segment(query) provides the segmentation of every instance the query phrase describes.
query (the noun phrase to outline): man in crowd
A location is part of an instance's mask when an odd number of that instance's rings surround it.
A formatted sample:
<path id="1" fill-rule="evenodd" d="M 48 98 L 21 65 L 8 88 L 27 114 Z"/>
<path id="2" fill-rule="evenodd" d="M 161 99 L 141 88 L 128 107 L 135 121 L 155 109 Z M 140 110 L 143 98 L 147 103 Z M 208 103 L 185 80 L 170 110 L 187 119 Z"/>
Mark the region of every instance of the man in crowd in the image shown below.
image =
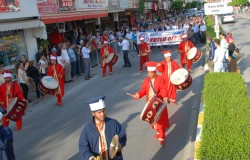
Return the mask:
<path id="1" fill-rule="evenodd" d="M 130 45 L 127 39 L 126 40 L 124 36 L 123 35 L 120 41 L 119 39 L 118 45 L 122 47 L 124 62 L 124 66 L 122 67 L 132 67 L 128 54 L 129 52 Z"/>
<path id="2" fill-rule="evenodd" d="M 55 95 L 57 97 L 57 101 L 56 105 L 61 106 L 62 106 L 62 101 L 64 94 L 64 68 L 61 66 L 63 65 L 57 64 L 57 56 L 56 54 L 52 54 L 50 57 L 51 63 L 48 68 L 48 70 L 47 75 L 53 77 L 58 81 L 59 85 L 58 89 L 56 90 Z"/>
<path id="3" fill-rule="evenodd" d="M 139 50 L 140 62 L 140 73 L 144 72 L 143 71 L 143 65 L 147 62 L 149 62 L 149 54 L 152 53 L 151 48 L 149 44 L 145 42 L 145 38 L 144 37 L 140 37 L 141 44 L 140 42 L 139 46 Z"/>
<path id="4" fill-rule="evenodd" d="M 107 160 L 111 159 L 109 154 L 109 150 L 112 138 L 116 135 L 119 137 L 119 143 L 118 150 L 115 156 L 112 160 L 123 160 L 121 150 L 126 144 L 127 139 L 125 130 L 124 129 L 119 122 L 114 119 L 107 117 L 106 116 L 105 106 L 104 102 L 105 96 L 97 96 L 99 97 L 94 97 L 88 100 L 87 103 L 89 104 L 91 112 L 93 117 L 89 123 L 83 128 L 79 141 L 79 150 L 81 158 L 81 160 L 100 160 L 97 158 L 101 158 L 103 160 Z"/>
<path id="5" fill-rule="evenodd" d="M 74 49 L 75 48 L 75 44 L 73 43 L 71 43 L 68 50 L 68 54 L 70 58 L 71 68 L 71 75 L 72 79 L 75 79 L 76 77 L 76 57 Z"/>
<path id="6" fill-rule="evenodd" d="M 44 47 L 40 46 L 38 51 L 35 56 L 36 62 L 37 63 L 38 63 L 40 58 L 43 54 L 43 48 Z"/>
<path id="7" fill-rule="evenodd" d="M 133 33 L 128 30 L 126 34 L 125 38 L 129 41 L 130 47 L 129 51 L 131 51 L 133 47 L 133 43 L 132 38 Z"/>
<path id="8" fill-rule="evenodd" d="M 187 65 L 188 71 L 191 72 L 192 72 L 192 60 L 188 60 L 187 57 L 188 51 L 192 48 L 194 47 L 193 43 L 187 39 L 187 35 L 185 34 L 182 35 L 183 41 L 179 44 L 178 49 L 179 53 L 180 51 L 180 61 L 183 68 L 185 68 L 185 65 Z"/>
<path id="9" fill-rule="evenodd" d="M 202 20 L 200 27 L 200 32 L 201 42 L 202 44 L 206 44 L 206 32 L 207 28 L 204 22 Z"/>
<path id="10" fill-rule="evenodd" d="M 199 32 L 200 34 L 199 28 L 199 24 L 197 21 L 194 25 L 193 23 L 194 37 L 194 44 L 197 44 L 199 41 Z"/>
<path id="11" fill-rule="evenodd" d="M 133 31 L 132 39 L 133 41 L 133 48 L 132 46 L 133 50 L 135 49 L 138 55 L 139 53 L 137 43 L 137 32 L 135 28 Z"/>
<path id="12" fill-rule="evenodd" d="M 214 55 L 216 48 L 214 43 L 210 35 L 209 37 L 208 35 L 207 40 L 208 44 L 209 42 L 209 46 L 208 61 L 208 65 L 209 71 L 210 73 L 214 71 L 214 65 L 213 58 L 214 60 Z"/>
<path id="13" fill-rule="evenodd" d="M 11 103 L 13 98 L 18 98 L 19 100 L 26 101 L 23 95 L 23 93 L 18 83 L 14 81 L 12 81 L 12 72 L 6 70 L 4 73 L 4 77 L 5 81 L 0 87 L 0 105 L 4 107 L 3 108 L 7 109 L 8 108 L 10 103 Z M 18 131 L 22 129 L 22 118 L 20 118 L 20 119 L 16 121 L 16 130 Z M 9 126 L 9 119 L 8 119 L 5 117 L 3 117 L 3 125 L 7 127 Z"/>
<path id="14" fill-rule="evenodd" d="M 67 43 L 65 43 L 62 45 L 61 54 L 62 62 L 64 63 L 65 75 L 65 82 L 67 83 L 72 81 L 71 78 L 71 68 L 70 59 L 67 49 Z"/>
<path id="15" fill-rule="evenodd" d="M 157 70 L 162 73 L 162 77 L 164 78 L 166 84 L 167 96 L 172 101 L 174 105 L 177 105 L 176 98 L 176 87 L 170 82 L 170 78 L 173 72 L 180 68 L 177 63 L 173 60 L 171 58 L 171 50 L 166 50 L 168 51 L 163 51 L 163 54 L 165 58 L 165 60 L 160 62 L 157 66 Z"/>
<path id="16" fill-rule="evenodd" d="M 90 76 L 90 54 L 91 50 L 90 48 L 87 44 L 87 42 L 84 42 L 82 47 L 81 52 L 84 64 L 84 76 L 85 80 L 88 80 L 93 77 Z M 106 39 L 105 41 L 107 41 Z"/>
<path id="17" fill-rule="evenodd" d="M 154 96 L 158 96 L 163 99 L 164 99 L 165 102 L 168 102 L 166 86 L 164 79 L 164 78 L 156 74 L 156 68 L 157 62 L 147 62 L 146 64 L 148 72 L 148 77 L 144 79 L 144 80 L 142 84 L 141 90 L 134 94 L 132 97 L 137 100 L 141 98 L 146 95 L 146 102 L 147 102 Z M 156 131 L 156 135 L 153 137 L 159 140 L 160 145 L 162 145 L 164 144 L 165 136 L 165 129 L 168 128 L 169 128 L 169 124 L 168 113 L 167 107 L 165 107 L 158 121 L 153 125 L 152 126 Z"/>
<path id="18" fill-rule="evenodd" d="M 106 70 L 107 66 L 109 67 L 110 75 L 112 75 L 112 64 L 107 64 L 106 61 L 107 57 L 112 53 L 115 54 L 115 53 L 112 47 L 108 45 L 108 41 L 104 41 L 103 47 L 102 47 L 100 51 L 100 55 L 102 59 L 102 64 L 101 64 L 103 69 L 102 70 L 102 76 L 105 77 L 106 75 Z"/>
<path id="19" fill-rule="evenodd" d="M 224 72 L 225 69 L 223 67 L 223 62 L 225 55 L 225 50 L 224 48 L 220 46 L 220 41 L 219 39 L 215 39 L 214 42 L 216 49 L 214 53 L 214 60 L 213 58 L 214 66 L 214 72 Z"/>

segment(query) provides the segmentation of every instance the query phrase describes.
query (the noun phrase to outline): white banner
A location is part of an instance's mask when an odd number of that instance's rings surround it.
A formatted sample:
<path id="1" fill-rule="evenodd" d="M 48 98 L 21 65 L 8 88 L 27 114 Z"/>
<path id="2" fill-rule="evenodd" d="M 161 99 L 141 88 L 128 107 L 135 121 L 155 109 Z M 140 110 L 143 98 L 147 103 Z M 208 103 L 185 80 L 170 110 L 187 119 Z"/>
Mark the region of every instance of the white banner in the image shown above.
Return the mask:
<path id="1" fill-rule="evenodd" d="M 84 11 L 99 10 L 107 10 L 108 8 L 108 0 L 76 0 L 76 10 L 79 11 Z"/>
<path id="2" fill-rule="evenodd" d="M 167 31 L 149 32 L 138 32 L 137 35 L 137 44 L 140 44 L 140 40 L 139 39 L 140 37 L 144 37 L 146 42 L 150 44 L 150 46 L 157 46 L 168 45 L 179 44 L 182 40 L 181 35 L 187 32 L 186 30 L 182 29 L 178 30 Z"/>

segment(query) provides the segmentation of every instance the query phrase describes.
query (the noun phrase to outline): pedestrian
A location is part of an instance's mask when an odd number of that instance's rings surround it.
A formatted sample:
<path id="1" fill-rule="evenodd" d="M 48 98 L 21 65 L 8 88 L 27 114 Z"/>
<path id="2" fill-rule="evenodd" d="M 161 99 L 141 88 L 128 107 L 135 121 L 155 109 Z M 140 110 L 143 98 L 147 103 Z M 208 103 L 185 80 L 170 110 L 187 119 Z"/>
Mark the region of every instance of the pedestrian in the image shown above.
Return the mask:
<path id="1" fill-rule="evenodd" d="M 6 127 L 1 124 L 0 125 L 0 160 L 15 160 L 15 157 L 13 145 L 13 135 L 11 129 L 8 127 Z M 0 107 L 0 122 L 3 118 L 4 114 L 8 113 L 6 112 L 8 111 L 1 106 Z"/>
<path id="2" fill-rule="evenodd" d="M 197 21 L 193 26 L 192 29 L 193 27 L 194 35 L 194 44 L 200 43 L 199 42 L 199 35 L 200 31 L 199 30 L 199 25 Z"/>
<path id="3" fill-rule="evenodd" d="M 102 76 L 105 77 L 106 75 L 106 70 L 107 66 L 109 67 L 110 75 L 112 75 L 113 68 L 111 63 L 109 64 L 106 63 L 106 60 L 110 54 L 116 54 L 112 47 L 108 45 L 108 41 L 104 41 L 104 42 L 103 46 L 100 51 L 100 55 L 102 59 L 101 65 L 102 67 Z"/>
<path id="4" fill-rule="evenodd" d="M 236 47 L 234 43 L 234 39 L 229 39 L 228 52 L 229 50 L 229 61 L 230 63 L 229 72 L 237 72 L 238 69 L 237 60 L 239 56 L 240 55 L 237 53 L 240 53 L 236 51 Z"/>
<path id="5" fill-rule="evenodd" d="M 140 42 L 139 46 L 139 50 L 140 62 L 140 67 L 139 69 L 141 74 L 143 71 L 143 65 L 147 63 L 148 61 L 149 63 L 149 54 L 151 54 L 152 53 L 151 48 L 148 42 L 147 44 L 145 41 L 145 38 L 144 37 L 140 37 L 141 44 Z"/>
<path id="6" fill-rule="evenodd" d="M 208 66 L 210 74 L 211 73 L 214 71 L 214 62 L 213 61 L 216 48 L 214 42 L 211 37 L 212 36 L 208 36 L 207 39 L 207 41 L 209 45 L 208 61 Z"/>
<path id="7" fill-rule="evenodd" d="M 63 43 L 62 47 L 61 52 L 62 63 L 64 63 L 65 77 L 65 83 L 69 83 L 72 82 L 71 77 L 71 68 L 70 59 L 67 49 L 67 43 Z"/>
<path id="8" fill-rule="evenodd" d="M 202 20 L 200 27 L 200 32 L 201 42 L 202 44 L 206 44 L 206 32 L 207 28 L 204 22 Z"/>
<path id="9" fill-rule="evenodd" d="M 22 89 L 24 98 L 27 99 L 28 99 L 28 93 L 29 91 L 27 77 L 26 72 L 21 68 L 23 68 L 21 63 L 17 63 L 16 66 L 18 81 Z"/>
<path id="10" fill-rule="evenodd" d="M 189 27 L 187 31 L 188 40 L 192 42 L 193 44 L 194 42 L 194 31 L 191 24 L 189 24 Z"/>
<path id="11" fill-rule="evenodd" d="M 214 66 L 214 72 L 224 72 L 225 70 L 225 68 L 223 66 L 223 62 L 225 55 L 225 50 L 224 48 L 220 46 L 220 41 L 219 39 L 215 39 L 214 42 L 216 49 L 214 53 L 214 60 L 213 58 Z"/>
<path id="12" fill-rule="evenodd" d="M 74 81 L 76 78 L 76 58 L 74 50 L 75 46 L 75 44 L 73 43 L 71 43 L 68 49 L 68 54 L 70 58 L 71 68 L 71 76 Z"/>
<path id="13" fill-rule="evenodd" d="M 161 98 L 166 102 L 168 101 L 167 94 L 166 85 L 163 77 L 160 76 L 156 74 L 156 65 L 159 63 L 155 62 L 147 62 L 146 64 L 148 73 L 148 77 L 144 79 L 143 83 L 142 84 L 141 90 L 134 94 L 132 97 L 137 100 L 143 97 L 144 96 L 146 96 L 146 102 L 147 102 L 155 95 L 159 96 Z M 165 107 L 159 119 L 152 127 L 156 130 L 156 135 L 153 137 L 156 138 L 159 140 L 160 145 L 163 145 L 165 140 L 165 129 L 168 128 L 169 128 L 169 123 L 167 107 Z"/>
<path id="14" fill-rule="evenodd" d="M 62 101 L 64 94 L 64 69 L 61 65 L 57 63 L 57 56 L 56 54 L 52 54 L 50 57 L 51 63 L 48 68 L 48 70 L 47 75 L 55 78 L 57 81 L 59 85 L 59 86 L 56 91 L 55 94 L 56 98 L 57 96 L 57 101 L 56 105 L 61 106 L 62 106 Z"/>
<path id="15" fill-rule="evenodd" d="M 42 46 L 40 46 L 37 53 L 35 55 L 36 63 L 38 63 L 40 58 L 40 56 L 44 55 L 43 54 L 43 50 L 44 50 Z"/>
<path id="16" fill-rule="evenodd" d="M 167 50 L 162 52 L 165 58 L 165 60 L 157 64 L 157 70 L 162 73 L 162 77 L 164 78 L 166 84 L 167 96 L 169 99 L 170 101 L 170 98 L 172 102 L 175 106 L 177 105 L 176 98 L 176 87 L 170 82 L 170 78 L 173 72 L 180 68 L 178 64 L 173 60 L 171 58 L 171 50 Z"/>
<path id="17" fill-rule="evenodd" d="M 39 69 L 40 77 L 43 78 L 46 74 L 47 69 L 48 65 L 46 62 L 45 56 L 40 56 L 39 65 Z"/>
<path id="18" fill-rule="evenodd" d="M 107 160 L 111 159 L 109 153 L 110 146 L 112 138 L 116 135 L 118 135 L 119 139 L 119 143 L 118 150 L 115 156 L 112 160 L 123 160 L 121 150 L 126 144 L 127 139 L 125 130 L 117 120 L 107 117 L 106 116 L 105 104 L 104 103 L 105 96 L 97 96 L 99 97 L 94 97 L 88 100 L 87 103 L 89 104 L 92 115 L 93 116 L 91 120 L 83 129 L 80 136 L 79 143 L 79 150 L 81 158 L 81 160 L 99 160 L 97 157 L 101 158 L 103 160 Z"/>
<path id="19" fill-rule="evenodd" d="M 81 50 L 84 66 L 84 76 L 85 80 L 90 80 L 88 79 L 92 78 L 90 74 L 90 54 L 91 50 L 90 48 L 87 44 L 87 42 L 85 42 L 81 45 L 83 45 Z"/>
<path id="20" fill-rule="evenodd" d="M 134 28 L 132 37 L 133 43 L 133 48 L 132 46 L 134 52 L 134 50 L 135 50 L 139 56 L 139 52 L 137 42 L 137 32 Z"/>
<path id="21" fill-rule="evenodd" d="M 0 86 L 0 105 L 4 106 L 2 107 L 8 110 L 9 105 L 11 102 L 13 98 L 17 98 L 20 100 L 24 101 L 28 102 L 27 101 L 24 97 L 21 89 L 18 83 L 14 81 L 12 81 L 12 72 L 7 70 L 3 73 L 4 75 L 5 82 Z M 16 121 L 16 130 L 18 131 L 22 129 L 22 117 Z M 3 117 L 3 126 L 8 127 L 9 125 L 9 119 L 5 117 Z"/>
<path id="22" fill-rule="evenodd" d="M 122 67 L 132 67 L 128 54 L 129 52 L 130 45 L 128 41 L 128 39 L 127 41 L 123 35 L 122 38 L 119 40 L 118 45 L 122 47 L 124 62 L 124 66 Z"/>
<path id="23" fill-rule="evenodd" d="M 182 41 L 179 45 L 178 48 L 179 53 L 180 51 L 180 61 L 183 68 L 185 68 L 186 64 L 189 72 L 190 74 L 192 71 L 192 60 L 188 60 L 187 58 L 187 54 L 190 49 L 194 47 L 194 44 L 189 40 L 188 39 L 186 34 L 182 34 L 181 36 L 183 40 Z"/>

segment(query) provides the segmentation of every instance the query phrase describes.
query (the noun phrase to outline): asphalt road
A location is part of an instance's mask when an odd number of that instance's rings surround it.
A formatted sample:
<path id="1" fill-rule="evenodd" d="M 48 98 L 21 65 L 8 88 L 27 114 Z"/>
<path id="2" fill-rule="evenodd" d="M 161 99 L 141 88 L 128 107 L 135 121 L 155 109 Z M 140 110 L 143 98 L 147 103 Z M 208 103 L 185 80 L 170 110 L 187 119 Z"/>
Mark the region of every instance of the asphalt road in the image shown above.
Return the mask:
<path id="1" fill-rule="evenodd" d="M 237 15 L 236 18 L 236 23 L 229 23 L 221 25 L 225 33 L 232 32 L 233 36 L 233 37 L 235 40 L 236 47 L 237 47 L 240 49 L 241 57 L 238 62 L 238 65 L 241 71 L 241 73 L 248 88 L 248 95 L 250 95 L 250 69 L 249 65 L 250 59 L 250 52 L 249 54 L 250 48 L 250 31 L 249 33 L 250 27 L 250 13 L 244 13 L 246 14 Z"/>
<path id="2" fill-rule="evenodd" d="M 145 98 L 137 101 L 126 95 L 127 92 L 134 93 L 140 89 L 142 80 L 147 76 L 146 71 L 142 74 L 139 73 L 139 57 L 134 53 L 134 57 L 130 57 L 132 60 L 132 68 L 122 68 L 123 60 L 121 56 L 114 68 L 113 75 L 101 78 L 101 70 L 97 67 L 92 70 L 92 74 L 94 78 L 89 81 L 84 81 L 83 77 L 79 77 L 74 83 L 66 84 L 64 103 L 63 107 L 55 107 L 56 98 L 52 96 L 48 96 L 45 100 L 30 105 L 24 118 L 23 129 L 19 132 L 15 131 L 13 122 L 10 127 L 14 130 L 14 146 L 17 160 L 79 160 L 78 147 L 78 141 L 82 128 L 91 118 L 91 113 L 89 107 L 85 102 L 88 98 L 97 95 L 106 95 L 105 101 L 106 105 L 107 115 L 118 120 L 126 130 L 128 139 L 126 148 L 123 149 L 124 160 L 184 160 L 193 157 L 197 118 L 203 84 L 203 79 L 204 71 L 202 66 L 204 65 L 204 54 L 200 61 L 193 65 L 193 83 L 191 87 L 183 91 L 178 91 L 177 97 L 178 101 L 178 106 L 168 106 L 171 127 L 167 131 L 167 139 L 164 146 L 160 146 L 157 140 L 153 138 L 155 133 L 147 123 L 140 120 L 140 114 L 145 105 Z M 151 60 L 162 61 L 163 57 L 156 46 L 150 58 Z M 179 63 L 179 55 L 177 52 L 177 46 L 172 46 L 172 58 Z M 199 44 L 197 47 L 203 49 Z"/>

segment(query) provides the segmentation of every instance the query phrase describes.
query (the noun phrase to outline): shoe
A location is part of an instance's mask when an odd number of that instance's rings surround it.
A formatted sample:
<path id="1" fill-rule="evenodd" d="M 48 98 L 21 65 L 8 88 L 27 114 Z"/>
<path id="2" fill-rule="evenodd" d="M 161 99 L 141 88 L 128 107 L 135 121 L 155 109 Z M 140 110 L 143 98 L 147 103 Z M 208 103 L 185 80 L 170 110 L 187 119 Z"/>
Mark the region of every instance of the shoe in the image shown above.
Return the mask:
<path id="1" fill-rule="evenodd" d="M 85 80 L 90 80 L 90 78 L 85 78 Z"/>
<path id="2" fill-rule="evenodd" d="M 141 73 L 144 71 L 140 70 L 140 74 Z"/>
<path id="3" fill-rule="evenodd" d="M 20 131 L 22 128 L 22 126 L 18 127 L 16 127 L 16 131 Z"/>
<path id="4" fill-rule="evenodd" d="M 132 67 L 132 65 L 130 65 L 127 67 Z"/>
<path id="5" fill-rule="evenodd" d="M 190 69 L 187 71 L 190 73 L 194 72 Z"/>
<path id="6" fill-rule="evenodd" d="M 94 78 L 91 76 L 87 77 L 90 78 Z"/>
<path id="7" fill-rule="evenodd" d="M 160 145 L 164 145 L 164 139 L 163 141 L 159 140 Z"/>

